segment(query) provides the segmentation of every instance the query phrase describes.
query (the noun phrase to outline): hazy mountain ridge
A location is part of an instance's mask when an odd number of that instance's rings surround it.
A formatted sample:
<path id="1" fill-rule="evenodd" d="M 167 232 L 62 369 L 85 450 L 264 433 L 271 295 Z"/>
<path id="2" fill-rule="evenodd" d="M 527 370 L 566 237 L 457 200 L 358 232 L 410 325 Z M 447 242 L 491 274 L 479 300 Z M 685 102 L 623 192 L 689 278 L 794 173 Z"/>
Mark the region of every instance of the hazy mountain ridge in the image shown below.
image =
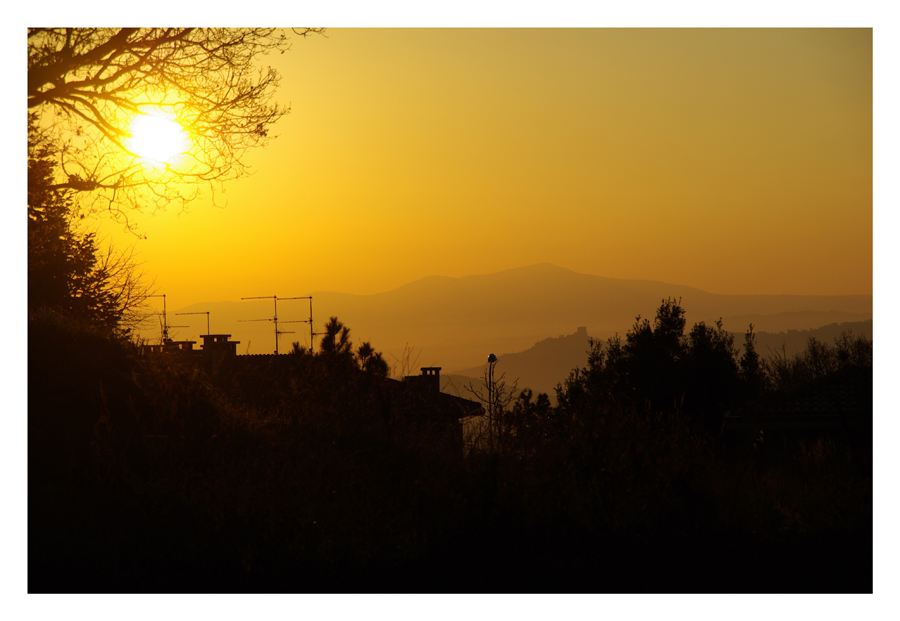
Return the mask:
<path id="1" fill-rule="evenodd" d="M 554 389 L 557 384 L 563 381 L 575 367 L 584 367 L 587 363 L 590 338 L 585 327 L 580 327 L 572 334 L 548 338 L 536 343 L 531 347 L 521 352 L 499 354 L 495 369 L 495 378 L 505 373 L 505 379 L 509 385 L 518 380 L 518 389 L 530 388 L 535 394 L 543 392 L 555 397 Z M 483 365 L 454 371 L 454 375 L 476 378 L 481 378 L 486 368 L 486 361 Z"/>
<path id="2" fill-rule="evenodd" d="M 871 322 L 871 314 L 834 311 L 799 311 L 765 315 L 759 314 L 724 317 L 723 322 L 725 327 L 731 331 L 737 332 L 738 328 L 743 328 L 745 332 L 747 327 L 752 323 L 755 332 L 766 332 L 774 334 L 797 330 L 797 326 L 806 325 L 812 327 L 826 326 L 833 324 Z"/>
<path id="3" fill-rule="evenodd" d="M 467 368 L 493 351 L 524 351 L 546 335 L 568 334 L 575 326 L 586 326 L 596 338 L 606 338 L 617 332 L 622 335 L 632 326 L 637 315 L 652 318 L 663 297 L 681 297 L 689 325 L 700 320 L 710 322 L 725 316 L 725 328 L 742 333 L 748 326 L 731 324 L 731 317 L 754 318 L 759 330 L 778 314 L 799 313 L 777 319 L 779 326 L 794 329 L 813 328 L 845 318 L 869 319 L 872 312 L 872 296 L 718 295 L 687 286 L 651 281 L 615 279 L 583 274 L 546 263 L 491 274 L 459 277 L 433 276 L 417 280 L 390 291 L 367 295 L 313 291 L 313 312 L 317 330 L 334 314 L 350 328 L 354 343 L 368 340 L 390 360 L 400 360 L 410 347 L 420 366 L 440 366 L 446 369 Z M 177 311 L 182 312 L 210 311 L 211 332 L 231 334 L 241 342 L 237 351 L 255 353 L 274 351 L 274 326 L 268 321 L 237 323 L 237 319 L 271 319 L 275 307 L 270 300 L 248 301 L 195 304 Z M 309 308 L 307 300 L 284 301 L 278 303 L 279 330 L 294 332 L 282 335 L 278 351 L 289 351 L 291 341 L 309 343 L 308 325 L 282 322 L 309 319 Z M 196 339 L 206 331 L 205 316 L 175 317 L 170 314 L 170 325 L 191 325 L 190 330 L 178 329 L 179 338 Z"/>

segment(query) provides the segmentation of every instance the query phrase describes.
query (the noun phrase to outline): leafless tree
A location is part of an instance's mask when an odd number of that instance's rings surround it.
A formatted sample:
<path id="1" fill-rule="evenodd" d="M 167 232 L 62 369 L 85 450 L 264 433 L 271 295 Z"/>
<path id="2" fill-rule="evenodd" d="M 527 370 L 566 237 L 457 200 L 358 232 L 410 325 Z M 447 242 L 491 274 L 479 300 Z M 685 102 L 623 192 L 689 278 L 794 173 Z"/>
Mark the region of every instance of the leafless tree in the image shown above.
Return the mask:
<path id="1" fill-rule="evenodd" d="M 273 29 L 189 28 L 37 28 L 28 30 L 28 111 L 40 113 L 42 126 L 54 128 L 59 147 L 59 175 L 56 186 L 82 193 L 81 205 L 93 212 L 106 211 L 125 224 L 131 209 L 163 208 L 171 202 L 185 206 L 206 184 L 214 193 L 217 185 L 249 174 L 242 157 L 248 148 L 264 146 L 271 138 L 270 127 L 290 110 L 272 101 L 281 76 L 272 68 L 257 68 L 258 57 L 273 52 L 283 53 L 291 46 L 287 33 Z M 134 116 L 155 109 L 168 113 L 190 135 L 190 147 L 179 164 L 150 169 L 128 146 L 129 125 Z M 303 37 L 322 29 L 294 29 L 294 34 Z"/>
<path id="2" fill-rule="evenodd" d="M 491 377 L 486 368 L 479 386 L 471 382 L 463 388 L 485 406 L 487 416 L 478 421 L 470 421 L 469 425 L 471 430 L 470 434 L 473 439 L 469 442 L 474 446 L 481 446 L 486 440 L 489 450 L 502 449 L 504 431 L 508 432 L 505 423 L 510 406 L 516 399 L 518 387 L 518 380 L 514 380 L 511 385 L 507 385 L 504 373 L 497 377 Z"/>
<path id="3" fill-rule="evenodd" d="M 133 334 L 138 327 L 153 314 L 148 305 L 148 298 L 152 292 L 153 284 L 142 270 L 142 264 L 135 259 L 133 245 L 122 251 L 117 250 L 112 244 L 106 243 L 104 252 L 98 254 L 98 271 L 104 276 L 104 287 L 109 292 L 110 300 L 119 317 L 116 329 L 123 334 Z"/>

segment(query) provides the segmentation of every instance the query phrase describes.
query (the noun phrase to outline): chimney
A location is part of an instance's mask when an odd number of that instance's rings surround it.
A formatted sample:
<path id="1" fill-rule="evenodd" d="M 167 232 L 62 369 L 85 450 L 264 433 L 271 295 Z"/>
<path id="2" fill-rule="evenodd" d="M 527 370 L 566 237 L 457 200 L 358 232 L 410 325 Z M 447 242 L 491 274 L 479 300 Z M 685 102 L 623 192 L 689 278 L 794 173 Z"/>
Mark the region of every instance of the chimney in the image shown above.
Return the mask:
<path id="1" fill-rule="evenodd" d="M 440 373 L 441 367 L 421 367 L 421 377 L 426 379 L 419 380 L 428 388 L 425 389 L 431 392 L 440 392 Z"/>

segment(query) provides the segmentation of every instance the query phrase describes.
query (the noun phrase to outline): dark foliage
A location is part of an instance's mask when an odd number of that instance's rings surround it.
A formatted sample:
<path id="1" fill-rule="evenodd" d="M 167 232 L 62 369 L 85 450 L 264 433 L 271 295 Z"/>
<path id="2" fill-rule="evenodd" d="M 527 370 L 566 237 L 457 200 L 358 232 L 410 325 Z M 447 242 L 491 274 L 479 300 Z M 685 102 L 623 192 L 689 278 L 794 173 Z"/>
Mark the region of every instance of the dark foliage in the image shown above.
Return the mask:
<path id="1" fill-rule="evenodd" d="M 744 351 L 739 361 L 741 377 L 745 387 L 745 393 L 748 398 L 752 400 L 757 399 L 765 388 L 767 384 L 767 379 L 764 365 L 759 355 L 756 350 L 755 341 L 755 336 L 752 323 L 745 334 Z"/>
<path id="2" fill-rule="evenodd" d="M 127 332 L 139 321 L 139 310 L 147 295 L 146 287 L 141 283 L 141 276 L 129 253 L 117 253 L 112 249 L 103 250 L 95 233 L 79 230 L 80 219 L 70 190 L 55 188 L 53 182 L 56 166 L 55 155 L 56 145 L 37 129 L 35 115 L 29 115 L 28 198 L 28 299 L 30 312 L 45 308 L 94 326 Z"/>
<path id="3" fill-rule="evenodd" d="M 769 381 L 776 390 L 790 390 L 803 386 L 846 368 L 871 368 L 873 363 L 872 343 L 864 337 L 854 337 L 847 332 L 836 339 L 833 346 L 811 337 L 808 341 L 806 349 L 797 356 L 791 357 L 782 352 L 768 359 L 765 364 Z"/>
<path id="4" fill-rule="evenodd" d="M 697 324 L 685 335 L 684 310 L 678 301 L 668 299 L 662 301 L 653 323 L 639 317 L 623 343 L 617 335 L 604 343 L 592 340 L 587 368 L 574 372 L 557 390 L 560 408 L 574 413 L 590 408 L 617 406 L 644 412 L 656 412 L 671 417 L 684 417 L 711 430 L 721 426 L 722 415 L 739 397 L 751 379 L 742 377 L 732 335 L 724 330 L 720 319 L 713 328 L 702 322 Z"/>
<path id="5" fill-rule="evenodd" d="M 502 415 L 504 434 L 494 450 L 454 451 L 429 403 L 412 392 L 395 392 L 367 343 L 354 351 L 346 328 L 333 318 L 321 351 L 273 357 L 238 357 L 233 365 L 206 370 L 173 357 L 145 355 L 105 333 L 49 312 L 34 316 L 29 327 L 29 590 L 38 592 L 870 592 L 872 588 L 872 478 L 843 436 L 814 433 L 784 441 L 784 447 L 761 446 L 756 439 L 724 434 L 718 421 L 723 407 L 750 399 L 750 378 L 758 375 L 759 400 L 777 390 L 769 368 L 746 355 L 739 361 L 721 326 L 696 325 L 686 336 L 680 305 L 666 300 L 655 323 L 638 321 L 631 336 L 592 347 L 588 367 L 577 371 L 559 388 L 560 407 L 552 407 L 546 397 L 523 390 Z M 825 377 L 871 363 L 871 345 L 847 336 L 832 347 L 815 344 L 788 365 L 796 377 Z M 665 368 L 675 376 L 656 384 L 640 375 Z"/>

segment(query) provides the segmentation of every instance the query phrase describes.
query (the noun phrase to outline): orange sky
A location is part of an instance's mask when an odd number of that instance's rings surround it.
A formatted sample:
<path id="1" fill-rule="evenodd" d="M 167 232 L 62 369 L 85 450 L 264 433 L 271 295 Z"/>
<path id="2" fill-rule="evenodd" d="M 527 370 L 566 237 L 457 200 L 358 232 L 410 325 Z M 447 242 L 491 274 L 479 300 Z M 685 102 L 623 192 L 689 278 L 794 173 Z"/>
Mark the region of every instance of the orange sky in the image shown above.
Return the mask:
<path id="1" fill-rule="evenodd" d="M 200 302 L 264 295 L 297 296 L 323 290 L 364 293 L 384 291 L 428 275 L 464 276 L 548 261 L 582 273 L 680 283 L 719 293 L 859 294 L 872 292 L 872 31 L 865 29 L 774 30 L 480 29 L 329 29 L 326 36 L 296 41 L 288 53 L 263 59 L 283 74 L 278 100 L 292 105 L 292 113 L 277 124 L 270 148 L 246 154 L 257 174 L 226 186 L 224 210 L 201 200 L 185 215 L 172 210 L 138 220 L 148 239 L 137 242 L 137 253 L 173 309 Z M 100 229 L 120 245 L 135 241 L 106 221 Z"/>

